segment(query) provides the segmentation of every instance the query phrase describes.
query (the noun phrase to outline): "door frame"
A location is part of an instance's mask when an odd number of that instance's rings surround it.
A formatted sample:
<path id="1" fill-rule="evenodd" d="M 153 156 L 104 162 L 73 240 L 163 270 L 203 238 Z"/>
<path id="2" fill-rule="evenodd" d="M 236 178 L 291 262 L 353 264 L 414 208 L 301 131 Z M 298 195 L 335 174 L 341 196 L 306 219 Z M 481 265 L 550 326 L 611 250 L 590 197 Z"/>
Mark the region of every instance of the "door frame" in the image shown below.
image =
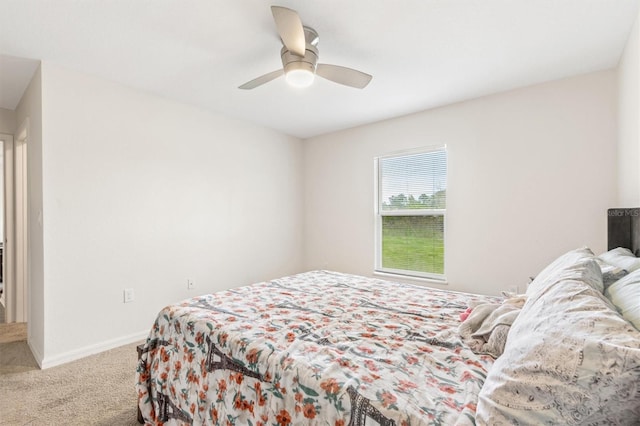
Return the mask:
<path id="1" fill-rule="evenodd" d="M 4 291 L 3 289 L 2 301 L 5 308 L 5 322 L 14 322 L 15 312 L 14 266 L 12 249 L 14 242 L 13 229 L 14 216 L 13 195 L 13 170 L 14 140 L 13 135 L 5 134 L 0 134 L 0 139 L 3 143 L 3 172 L 4 176 L 3 195 L 3 211 L 4 215 L 3 228 L 3 255 L 2 262 Z"/>
<path id="2" fill-rule="evenodd" d="M 28 162 L 27 156 L 29 129 L 29 117 L 20 126 L 14 142 L 13 170 L 14 214 L 13 222 L 14 242 L 12 250 L 14 266 L 14 280 L 16 292 L 15 317 L 15 322 L 27 322 L 29 302 L 28 261 L 28 172 L 27 168 Z"/>

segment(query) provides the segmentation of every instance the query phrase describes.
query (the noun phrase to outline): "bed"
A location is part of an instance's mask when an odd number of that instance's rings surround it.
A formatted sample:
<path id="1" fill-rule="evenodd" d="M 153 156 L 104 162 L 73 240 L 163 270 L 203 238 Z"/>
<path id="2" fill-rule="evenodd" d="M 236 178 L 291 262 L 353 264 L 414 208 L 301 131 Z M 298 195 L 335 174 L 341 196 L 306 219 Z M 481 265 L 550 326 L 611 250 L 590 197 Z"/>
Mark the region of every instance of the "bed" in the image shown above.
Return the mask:
<path id="1" fill-rule="evenodd" d="M 153 425 L 351 425 L 594 424 L 640 424 L 640 330 L 640 262 L 631 251 L 617 246 L 598 256 L 585 247 L 565 252 L 536 276 L 515 310 L 509 309 L 508 335 L 498 355 L 473 349 L 461 333 L 466 313 L 476 315 L 485 307 L 496 307 L 495 313 L 506 305 L 503 298 L 453 292 L 329 271 L 313 271 L 189 299 L 163 309 L 157 316 L 146 343 L 140 347 L 136 384 L 140 422 Z M 628 224 L 610 225 L 633 219 L 637 209 L 617 209 L 609 211 L 610 229 L 628 228 Z"/>

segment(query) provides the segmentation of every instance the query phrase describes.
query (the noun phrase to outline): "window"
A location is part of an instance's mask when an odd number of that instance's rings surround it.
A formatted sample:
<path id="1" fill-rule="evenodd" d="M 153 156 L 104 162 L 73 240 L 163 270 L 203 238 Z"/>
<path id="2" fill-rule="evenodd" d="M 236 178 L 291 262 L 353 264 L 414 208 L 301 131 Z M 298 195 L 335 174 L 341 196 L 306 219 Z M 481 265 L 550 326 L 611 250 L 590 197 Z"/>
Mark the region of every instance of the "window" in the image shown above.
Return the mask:
<path id="1" fill-rule="evenodd" d="M 376 159 L 377 188 L 376 223 L 376 271 L 412 276 L 444 280 L 444 228 L 446 208 L 446 197 L 447 163 L 446 146 L 380 157 Z"/>

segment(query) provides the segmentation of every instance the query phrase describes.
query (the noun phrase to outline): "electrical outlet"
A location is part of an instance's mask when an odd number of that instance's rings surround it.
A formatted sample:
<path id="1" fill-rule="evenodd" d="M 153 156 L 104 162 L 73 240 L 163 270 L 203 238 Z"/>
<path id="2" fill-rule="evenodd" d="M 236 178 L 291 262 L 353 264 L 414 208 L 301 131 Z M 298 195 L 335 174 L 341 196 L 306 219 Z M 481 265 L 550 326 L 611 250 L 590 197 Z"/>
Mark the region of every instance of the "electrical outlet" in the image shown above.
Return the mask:
<path id="1" fill-rule="evenodd" d="M 134 301 L 135 297 L 135 293 L 133 288 L 126 288 L 128 289 L 124 289 L 124 303 L 128 303 Z"/>
<path id="2" fill-rule="evenodd" d="M 187 289 L 189 289 L 190 290 L 195 288 L 195 285 L 193 280 L 191 279 L 187 279 Z"/>

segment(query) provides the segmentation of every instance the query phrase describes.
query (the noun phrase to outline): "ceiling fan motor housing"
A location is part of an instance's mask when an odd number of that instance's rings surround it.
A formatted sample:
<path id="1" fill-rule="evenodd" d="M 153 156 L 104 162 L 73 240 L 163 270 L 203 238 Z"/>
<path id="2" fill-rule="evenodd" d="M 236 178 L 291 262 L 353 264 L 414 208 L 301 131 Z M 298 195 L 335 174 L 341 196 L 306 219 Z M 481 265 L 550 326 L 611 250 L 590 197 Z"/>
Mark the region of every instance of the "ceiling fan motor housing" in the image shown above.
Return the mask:
<path id="1" fill-rule="evenodd" d="M 285 46 L 281 49 L 281 59 L 285 73 L 292 70 L 306 70 L 315 74 L 318 58 L 318 50 L 316 47 L 319 41 L 318 33 L 312 28 L 307 26 L 303 26 L 305 41 L 305 54 L 304 58 L 293 53 Z"/>
<path id="2" fill-rule="evenodd" d="M 292 53 L 285 47 L 282 48 L 281 55 L 282 62 L 285 73 L 286 73 L 295 69 L 299 70 L 303 69 L 315 74 L 318 57 L 318 51 L 314 46 L 307 44 L 305 51 L 305 56 L 301 57 Z"/>

